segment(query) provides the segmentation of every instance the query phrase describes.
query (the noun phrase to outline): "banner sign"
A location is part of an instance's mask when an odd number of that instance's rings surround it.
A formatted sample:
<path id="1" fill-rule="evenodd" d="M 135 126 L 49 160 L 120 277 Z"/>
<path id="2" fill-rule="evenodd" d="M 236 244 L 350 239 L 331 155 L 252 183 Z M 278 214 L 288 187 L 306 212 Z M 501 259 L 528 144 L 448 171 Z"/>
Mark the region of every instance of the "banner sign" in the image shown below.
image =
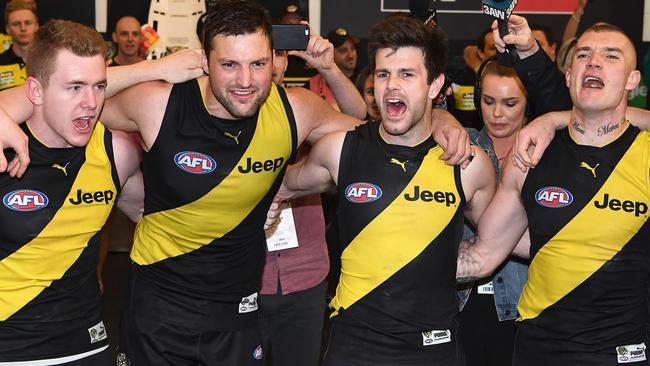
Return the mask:
<path id="1" fill-rule="evenodd" d="M 519 0 L 514 12 L 517 14 L 534 13 L 541 14 L 571 14 L 577 7 L 580 0 L 564 0 L 560 1 L 538 0 Z M 434 6 L 439 13 L 482 13 L 481 1 L 475 0 L 433 0 Z M 409 12 L 408 0 L 380 0 L 380 12 Z"/>

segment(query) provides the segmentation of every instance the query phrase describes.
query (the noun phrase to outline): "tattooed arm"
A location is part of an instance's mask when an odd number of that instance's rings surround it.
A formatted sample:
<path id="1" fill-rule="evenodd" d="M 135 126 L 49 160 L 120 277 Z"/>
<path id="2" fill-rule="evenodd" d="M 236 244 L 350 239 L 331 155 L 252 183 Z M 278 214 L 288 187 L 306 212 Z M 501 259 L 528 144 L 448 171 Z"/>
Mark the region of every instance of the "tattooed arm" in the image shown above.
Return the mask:
<path id="1" fill-rule="evenodd" d="M 472 245 L 468 242 L 462 242 L 459 251 L 457 266 L 457 282 L 470 282 L 476 279 L 489 276 L 511 253 L 522 237 L 527 227 L 527 217 L 520 196 L 520 190 L 526 175 L 511 164 L 505 164 L 501 182 L 494 197 L 481 217 L 479 222 L 476 243 Z"/>

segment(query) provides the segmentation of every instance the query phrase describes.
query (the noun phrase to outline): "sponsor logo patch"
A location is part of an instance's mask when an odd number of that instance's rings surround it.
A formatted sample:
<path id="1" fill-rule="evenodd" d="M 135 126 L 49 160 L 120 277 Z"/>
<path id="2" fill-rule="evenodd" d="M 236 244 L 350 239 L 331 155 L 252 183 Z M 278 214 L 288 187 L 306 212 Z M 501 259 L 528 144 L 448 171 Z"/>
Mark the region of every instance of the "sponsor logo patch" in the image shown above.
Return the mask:
<path id="1" fill-rule="evenodd" d="M 193 174 L 207 174 L 212 172 L 216 167 L 216 163 L 214 159 L 208 155 L 197 152 L 187 151 L 177 153 L 174 157 L 174 162 L 180 169 Z"/>
<path id="2" fill-rule="evenodd" d="M 15 211 L 21 211 L 23 212 L 40 210 L 48 205 L 49 201 L 48 197 L 43 193 L 38 191 L 27 189 L 16 190 L 6 194 L 3 198 L 3 202 L 6 207 Z"/>
<path id="3" fill-rule="evenodd" d="M 433 330 L 425 332 L 422 332 L 423 342 L 423 346 L 428 346 L 445 343 L 451 342 L 451 333 L 449 329 L 445 330 Z"/>
<path id="4" fill-rule="evenodd" d="M 370 183 L 363 182 L 359 183 L 354 183 L 349 185 L 345 190 L 345 196 L 347 200 L 353 203 L 367 203 L 375 201 L 379 199 L 382 195 L 382 190 L 377 185 Z"/>
<path id="5" fill-rule="evenodd" d="M 251 312 L 256 311 L 258 307 L 257 303 L 257 299 L 258 295 L 256 291 L 255 293 L 243 298 L 242 299 L 239 305 L 239 313 L 247 313 Z"/>
<path id="6" fill-rule="evenodd" d="M 617 359 L 618 363 L 631 363 L 645 361 L 646 357 L 645 349 L 646 349 L 645 343 L 640 344 L 620 346 L 616 347 Z"/>
<path id="7" fill-rule="evenodd" d="M 542 206 L 550 208 L 560 208 L 565 207 L 571 204 L 573 200 L 573 195 L 567 190 L 561 187 L 549 186 L 550 187 L 545 187 L 538 190 L 535 195 L 535 201 Z"/>
<path id="8" fill-rule="evenodd" d="M 90 344 L 95 343 L 103 340 L 107 338 L 107 333 L 102 320 L 98 324 L 88 329 L 88 330 L 90 337 Z"/>

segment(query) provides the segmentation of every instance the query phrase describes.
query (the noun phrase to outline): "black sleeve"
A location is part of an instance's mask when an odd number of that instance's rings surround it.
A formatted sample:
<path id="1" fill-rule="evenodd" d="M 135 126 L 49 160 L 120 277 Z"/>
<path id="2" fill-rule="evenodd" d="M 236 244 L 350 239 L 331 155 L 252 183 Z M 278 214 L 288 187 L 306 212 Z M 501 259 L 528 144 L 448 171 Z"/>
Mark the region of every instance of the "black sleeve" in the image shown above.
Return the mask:
<path id="1" fill-rule="evenodd" d="M 514 65 L 516 72 L 526 88 L 528 93 L 528 100 L 531 105 L 531 118 L 535 117 L 548 112 L 555 111 L 568 110 L 572 108 L 572 104 L 568 88 L 567 89 L 564 74 L 559 70 L 555 64 L 541 48 L 536 53 L 522 60 L 517 60 Z"/>

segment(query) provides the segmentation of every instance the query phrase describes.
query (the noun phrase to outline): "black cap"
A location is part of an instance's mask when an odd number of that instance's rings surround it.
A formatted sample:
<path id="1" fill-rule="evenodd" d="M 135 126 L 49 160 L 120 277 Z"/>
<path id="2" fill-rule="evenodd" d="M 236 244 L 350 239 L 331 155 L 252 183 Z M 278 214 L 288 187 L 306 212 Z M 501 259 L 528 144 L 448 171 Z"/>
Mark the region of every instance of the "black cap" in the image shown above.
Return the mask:
<path id="1" fill-rule="evenodd" d="M 342 28 L 336 28 L 328 33 L 324 38 L 328 39 L 334 46 L 334 48 L 338 48 L 342 46 L 347 40 L 351 40 L 355 44 L 359 44 L 359 38 L 351 35 L 349 33 L 346 29 Z"/>
<path id="2" fill-rule="evenodd" d="M 287 16 L 299 17 L 301 21 L 302 20 L 306 20 L 305 16 L 297 4 L 292 3 L 287 6 L 283 11 L 281 16 L 280 17 L 280 21 L 281 21 Z"/>

